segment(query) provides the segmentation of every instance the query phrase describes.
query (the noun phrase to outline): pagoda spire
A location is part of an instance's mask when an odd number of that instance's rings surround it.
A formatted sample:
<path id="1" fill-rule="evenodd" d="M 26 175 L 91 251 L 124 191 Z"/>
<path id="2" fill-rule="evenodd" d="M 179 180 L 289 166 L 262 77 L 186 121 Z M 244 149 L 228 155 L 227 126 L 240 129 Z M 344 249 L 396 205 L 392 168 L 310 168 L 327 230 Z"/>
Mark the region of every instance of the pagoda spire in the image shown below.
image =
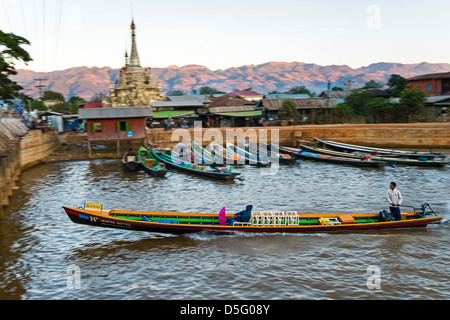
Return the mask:
<path id="1" fill-rule="evenodd" d="M 132 44 L 130 57 L 129 64 L 130 67 L 140 67 L 140 63 L 138 54 L 137 50 L 135 32 L 135 28 L 134 19 L 133 19 L 131 24 L 132 38 Z"/>

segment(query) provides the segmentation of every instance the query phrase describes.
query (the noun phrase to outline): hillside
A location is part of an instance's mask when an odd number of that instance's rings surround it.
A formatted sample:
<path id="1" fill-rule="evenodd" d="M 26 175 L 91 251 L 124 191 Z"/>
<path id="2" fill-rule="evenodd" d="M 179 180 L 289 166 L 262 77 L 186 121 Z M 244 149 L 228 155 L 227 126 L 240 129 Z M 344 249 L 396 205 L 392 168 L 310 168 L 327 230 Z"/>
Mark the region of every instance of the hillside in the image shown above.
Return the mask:
<path id="1" fill-rule="evenodd" d="M 251 87 L 255 92 L 266 93 L 275 90 L 282 92 L 286 91 L 295 86 L 304 86 L 318 94 L 327 89 L 327 80 L 331 81 L 332 86 L 342 86 L 346 80 L 355 80 L 355 86 L 361 86 L 367 81 L 374 80 L 378 82 L 386 83 L 391 74 L 399 74 L 406 78 L 423 74 L 450 71 L 450 63 L 428 63 L 408 64 L 380 62 L 364 67 L 353 69 L 345 65 L 332 65 L 324 66 L 299 62 L 269 62 L 264 64 L 235 67 L 222 70 L 211 70 L 201 65 L 171 66 L 164 68 L 152 68 L 152 76 L 154 81 L 161 79 L 163 91 L 181 90 L 187 93 L 205 86 L 213 87 L 226 92 L 236 89 L 243 89 Z M 37 97 L 38 93 L 36 78 L 45 78 L 45 89 L 60 92 L 67 98 L 75 95 L 88 99 L 98 93 L 108 93 L 108 86 L 111 78 L 115 79 L 119 70 L 106 67 L 75 67 L 72 68 L 44 73 L 39 73 L 29 70 L 17 70 L 18 74 L 11 78 L 26 89 L 31 89 L 26 93 Z"/>

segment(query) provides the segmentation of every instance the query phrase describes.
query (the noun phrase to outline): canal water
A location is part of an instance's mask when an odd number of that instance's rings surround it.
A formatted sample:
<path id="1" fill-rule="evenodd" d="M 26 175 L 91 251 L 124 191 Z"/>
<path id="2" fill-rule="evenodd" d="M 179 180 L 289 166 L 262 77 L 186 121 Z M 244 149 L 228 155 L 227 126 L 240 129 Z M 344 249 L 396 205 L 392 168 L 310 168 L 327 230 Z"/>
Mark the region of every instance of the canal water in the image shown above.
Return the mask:
<path id="1" fill-rule="evenodd" d="M 20 187 L 0 220 L 0 299 L 78 299 L 82 300 L 121 299 L 206 299 L 210 300 L 235 299 L 450 299 L 450 226 L 450 168 L 389 167 L 374 169 L 302 161 L 295 165 L 280 165 L 276 175 L 263 174 L 260 168 L 245 166 L 236 168 L 244 178 L 231 182 L 223 182 L 172 171 L 164 178 L 153 177 L 143 172 L 124 172 L 118 159 L 41 164 L 22 172 Z M 444 217 L 444 223 L 421 228 L 384 231 L 364 231 L 306 234 L 279 234 L 203 233 L 181 235 L 135 232 L 73 224 L 62 210 L 62 205 L 81 206 L 85 202 L 101 203 L 105 209 L 121 209 L 197 212 L 218 212 L 225 205 L 227 212 L 238 212 L 251 203 L 255 210 L 295 210 L 305 213 L 330 213 L 377 212 L 387 208 L 386 192 L 390 181 L 396 181 L 407 205 L 417 206 L 427 201 L 435 211 Z"/>

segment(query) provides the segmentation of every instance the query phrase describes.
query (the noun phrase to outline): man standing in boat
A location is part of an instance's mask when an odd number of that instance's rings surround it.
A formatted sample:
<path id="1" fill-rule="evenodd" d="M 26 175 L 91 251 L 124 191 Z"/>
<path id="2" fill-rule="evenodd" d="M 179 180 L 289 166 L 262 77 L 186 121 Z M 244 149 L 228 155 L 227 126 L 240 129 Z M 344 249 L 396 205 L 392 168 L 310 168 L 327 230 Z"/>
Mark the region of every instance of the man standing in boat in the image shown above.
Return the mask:
<path id="1" fill-rule="evenodd" d="M 387 198 L 389 203 L 391 215 L 396 219 L 394 220 L 401 220 L 401 215 L 399 206 L 401 205 L 402 201 L 402 196 L 400 192 L 396 187 L 396 182 L 391 182 L 390 185 L 389 189 L 387 191 Z"/>

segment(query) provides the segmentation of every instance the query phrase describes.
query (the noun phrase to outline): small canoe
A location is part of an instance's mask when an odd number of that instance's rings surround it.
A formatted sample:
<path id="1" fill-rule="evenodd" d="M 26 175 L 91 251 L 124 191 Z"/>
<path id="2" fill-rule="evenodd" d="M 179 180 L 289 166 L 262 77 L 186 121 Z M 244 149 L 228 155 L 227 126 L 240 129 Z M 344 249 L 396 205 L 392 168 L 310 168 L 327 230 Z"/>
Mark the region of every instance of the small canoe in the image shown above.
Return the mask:
<path id="1" fill-rule="evenodd" d="M 269 157 L 267 156 L 260 156 L 256 154 L 251 153 L 231 143 L 227 142 L 226 145 L 226 149 L 235 153 L 241 157 L 242 158 L 240 162 L 238 160 L 238 163 L 242 164 L 246 164 L 255 165 L 261 167 L 269 167 L 271 166 L 271 162 Z"/>
<path id="2" fill-rule="evenodd" d="M 139 160 L 142 166 L 146 172 L 159 177 L 163 177 L 166 175 L 167 171 L 165 164 L 159 161 L 145 148 L 141 146 L 138 153 Z"/>
<path id="3" fill-rule="evenodd" d="M 234 180 L 240 173 L 232 171 L 233 167 L 219 167 L 204 165 L 200 165 L 192 162 L 184 161 L 179 157 L 175 157 L 170 154 L 168 154 L 152 149 L 152 153 L 156 159 L 164 163 L 168 166 L 178 169 L 185 172 L 189 172 L 198 175 L 205 176 L 211 178 L 222 180 Z"/>
<path id="4" fill-rule="evenodd" d="M 249 141 L 243 140 L 243 144 L 246 149 L 251 153 L 259 155 L 267 156 L 273 161 L 275 161 L 271 159 L 277 159 L 279 163 L 295 163 L 298 159 L 288 153 L 280 153 L 277 145 L 271 143 L 270 148 L 268 144 L 263 144 L 263 147 L 250 143 Z"/>
<path id="5" fill-rule="evenodd" d="M 129 171 L 136 171 L 140 169 L 141 165 L 137 157 L 134 153 L 126 152 L 123 156 L 121 160 L 122 166 L 124 170 Z"/>
<path id="6" fill-rule="evenodd" d="M 251 217 L 248 222 L 237 222 L 230 219 L 235 214 L 226 214 L 219 219 L 219 213 L 193 213 L 137 211 L 123 210 L 104 210 L 100 205 L 98 209 L 91 209 L 62 206 L 66 213 L 72 222 L 82 224 L 104 227 L 143 231 L 167 233 L 188 233 L 205 231 L 218 232 L 225 232 L 234 231 L 254 233 L 258 232 L 270 233 L 277 232 L 290 233 L 339 231 L 392 229 L 416 227 L 424 227 L 431 223 L 441 222 L 442 217 L 430 212 L 408 212 L 402 213 L 402 220 L 385 221 L 379 213 L 339 214 L 300 214 L 295 211 L 252 211 Z"/>
<path id="7" fill-rule="evenodd" d="M 301 149 L 305 151 L 310 152 L 332 156 L 342 157 L 354 159 L 360 159 L 369 158 L 372 160 L 380 161 L 384 161 L 391 164 L 402 165 L 406 165 L 428 167 L 443 167 L 450 163 L 447 161 L 437 160 L 437 158 L 429 160 L 419 159 L 411 159 L 407 158 L 383 156 L 379 156 L 368 153 L 363 153 L 343 152 L 332 150 L 316 147 L 301 145 Z"/>
<path id="8" fill-rule="evenodd" d="M 382 167 L 389 164 L 384 161 L 373 161 L 369 158 L 365 159 L 354 159 L 342 157 L 332 156 L 314 153 L 308 152 L 304 150 L 298 148 L 294 148 L 282 146 L 280 150 L 288 152 L 292 155 L 302 159 L 313 160 L 313 161 L 347 165 L 363 167 L 373 167 L 377 168 Z"/>
<path id="9" fill-rule="evenodd" d="M 363 152 L 392 157 L 399 157 L 415 159 L 428 160 L 433 159 L 436 157 L 444 158 L 447 156 L 443 153 L 427 152 L 411 151 L 395 150 L 391 149 L 377 148 L 343 143 L 339 142 L 316 138 L 315 137 L 316 144 L 322 147 L 327 147 L 334 150 L 348 152 Z"/>

